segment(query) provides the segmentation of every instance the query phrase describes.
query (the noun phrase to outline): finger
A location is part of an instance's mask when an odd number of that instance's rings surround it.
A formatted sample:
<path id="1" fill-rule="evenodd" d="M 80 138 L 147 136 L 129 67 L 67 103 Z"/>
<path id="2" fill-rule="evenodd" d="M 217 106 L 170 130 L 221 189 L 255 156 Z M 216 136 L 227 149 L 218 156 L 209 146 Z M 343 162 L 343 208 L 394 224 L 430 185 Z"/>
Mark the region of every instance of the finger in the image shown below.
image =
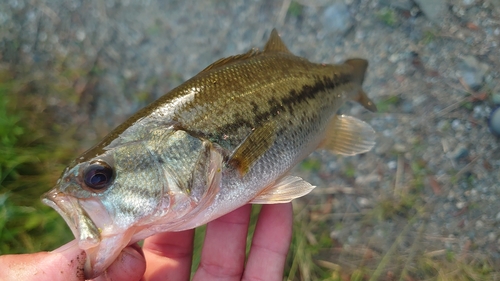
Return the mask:
<path id="1" fill-rule="evenodd" d="M 84 251 L 78 248 L 76 241 L 72 241 L 53 252 L 44 252 L 32 254 L 10 255 L 0 256 L 0 280 L 10 281 L 11 280 L 15 281 L 24 280 L 28 281 L 37 280 L 71 281 L 75 280 L 79 281 L 84 280 L 84 274 L 83 269 L 86 256 Z"/>
<path id="2" fill-rule="evenodd" d="M 95 281 L 114 280 L 131 281 L 135 281 L 140 280 L 144 273 L 146 268 L 146 265 L 142 250 L 136 243 L 123 249 L 116 259 L 106 270 L 102 275 L 92 280 Z"/>
<path id="3" fill-rule="evenodd" d="M 144 280 L 189 280 L 192 257 L 194 230 L 187 230 L 187 231 L 164 233 L 157 234 L 146 239 L 144 243 L 143 248 L 147 263 L 146 272 L 144 276 Z"/>
<path id="4" fill-rule="evenodd" d="M 282 280 L 283 276 L 284 267 L 288 250 L 291 242 L 293 221 L 293 212 L 291 202 L 286 204 L 264 205 L 261 210 L 252 242 L 248 259 L 242 280 L 261 280 L 264 276 L 266 280 Z"/>
<path id="5" fill-rule="evenodd" d="M 246 241 L 251 209 L 251 205 L 246 205 L 238 209 L 211 222 L 207 226 L 205 238 L 200 261 L 200 265 L 195 275 L 193 280 L 240 280 L 244 268 L 246 245 Z"/>

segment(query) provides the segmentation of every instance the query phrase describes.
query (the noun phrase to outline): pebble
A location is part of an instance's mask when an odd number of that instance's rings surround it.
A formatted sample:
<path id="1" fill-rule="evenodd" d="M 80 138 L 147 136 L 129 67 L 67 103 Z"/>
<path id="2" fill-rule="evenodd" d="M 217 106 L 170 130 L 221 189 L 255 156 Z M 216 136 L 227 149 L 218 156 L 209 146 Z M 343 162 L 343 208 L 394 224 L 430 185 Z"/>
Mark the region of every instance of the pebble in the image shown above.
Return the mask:
<path id="1" fill-rule="evenodd" d="M 486 74 L 489 70 L 489 66 L 477 60 L 477 58 L 473 56 L 463 56 L 461 63 L 458 64 L 458 74 L 469 87 L 473 90 L 477 90 L 481 88 L 483 84 Z"/>
<path id="2" fill-rule="evenodd" d="M 482 105 L 478 105 L 473 107 L 473 117 L 476 119 L 480 119 L 487 118 L 491 113 L 491 111 L 489 107 Z"/>
<path id="3" fill-rule="evenodd" d="M 451 122 L 451 126 L 453 130 L 458 131 L 463 131 L 465 128 L 466 127 L 462 124 L 461 124 L 460 120 L 456 119 L 455 119 Z"/>
<path id="4" fill-rule="evenodd" d="M 498 213 L 497 214 L 495 218 L 499 223 L 500 221 L 500 212 Z"/>
<path id="5" fill-rule="evenodd" d="M 463 5 L 468 6 L 473 5 L 475 2 L 475 0 L 462 0 Z"/>
<path id="6" fill-rule="evenodd" d="M 418 5 L 420 9 L 427 18 L 435 24 L 440 24 L 447 10 L 446 0 L 414 0 L 414 2 Z"/>
<path id="7" fill-rule="evenodd" d="M 459 144 L 449 155 L 449 158 L 456 160 L 459 160 L 468 156 L 469 152 L 467 148 L 463 144 Z"/>
<path id="8" fill-rule="evenodd" d="M 353 20 L 351 16 L 347 5 L 344 2 L 340 1 L 326 8 L 321 19 L 322 23 L 328 33 L 334 33 L 343 34 L 351 28 L 353 24 Z"/>
<path id="9" fill-rule="evenodd" d="M 413 5 L 412 1 L 408 0 L 380 0 L 380 4 L 389 6 L 395 8 L 408 11 L 413 7 Z"/>
<path id="10" fill-rule="evenodd" d="M 83 30 L 78 30 L 76 33 L 76 37 L 78 41 L 83 41 L 86 37 L 85 31 Z"/>
<path id="11" fill-rule="evenodd" d="M 414 111 L 414 106 L 412 102 L 408 100 L 404 100 L 401 106 L 401 109 L 403 113 L 413 113 Z"/>
<path id="12" fill-rule="evenodd" d="M 484 222 L 481 220 L 477 220 L 475 224 L 476 228 L 480 228 L 484 227 Z"/>
<path id="13" fill-rule="evenodd" d="M 397 162 L 395 161 L 389 161 L 387 164 L 388 168 L 391 170 L 396 170 L 397 166 Z"/>
<path id="14" fill-rule="evenodd" d="M 499 108 L 494 109 L 490 116 L 488 122 L 489 128 L 492 133 L 497 136 L 500 136 L 500 112 Z"/>
<path id="15" fill-rule="evenodd" d="M 335 231 L 331 231 L 330 234 L 330 238 L 333 239 L 338 239 L 341 235 L 340 231 L 334 230 Z"/>
<path id="16" fill-rule="evenodd" d="M 495 105 L 500 105 L 500 93 L 496 93 L 492 95 L 492 100 Z"/>
<path id="17" fill-rule="evenodd" d="M 357 200 L 358 204 L 363 208 L 368 207 L 372 205 L 370 200 L 366 198 L 362 197 L 359 197 Z"/>
<path id="18" fill-rule="evenodd" d="M 496 234 L 494 232 L 490 232 L 488 235 L 488 239 L 490 242 L 494 242 L 496 239 Z"/>
<path id="19" fill-rule="evenodd" d="M 466 205 L 466 203 L 464 202 L 457 202 L 455 206 L 456 206 L 456 208 L 460 210 L 464 208 Z"/>

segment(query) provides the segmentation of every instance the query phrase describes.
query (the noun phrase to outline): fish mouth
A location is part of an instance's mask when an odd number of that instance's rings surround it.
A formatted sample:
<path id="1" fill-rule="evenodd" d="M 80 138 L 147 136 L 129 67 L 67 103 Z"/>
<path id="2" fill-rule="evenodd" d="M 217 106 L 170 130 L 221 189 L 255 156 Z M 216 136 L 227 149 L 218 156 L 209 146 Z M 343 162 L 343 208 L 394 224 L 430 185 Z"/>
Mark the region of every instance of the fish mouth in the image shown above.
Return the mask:
<path id="1" fill-rule="evenodd" d="M 63 218 L 70 228 L 78 242 L 80 248 L 86 250 L 97 246 L 100 242 L 100 235 L 98 227 L 95 224 L 85 210 L 79 203 L 76 197 L 66 195 L 65 193 L 61 192 L 54 188 L 42 196 L 42 202 L 56 210 Z"/>
<path id="2" fill-rule="evenodd" d="M 85 278 L 88 279 L 94 278 L 102 274 L 116 258 L 124 247 L 128 245 L 134 233 L 132 230 L 118 231 L 109 227 L 109 214 L 103 214 L 102 210 L 96 206 L 91 202 L 85 202 L 64 193 L 54 188 L 42 196 L 42 202 L 56 210 L 63 218 L 70 228 L 78 242 L 79 249 L 85 250 L 87 258 L 84 268 Z M 90 210 L 92 216 L 96 221 L 100 227 L 99 228 L 86 210 Z"/>

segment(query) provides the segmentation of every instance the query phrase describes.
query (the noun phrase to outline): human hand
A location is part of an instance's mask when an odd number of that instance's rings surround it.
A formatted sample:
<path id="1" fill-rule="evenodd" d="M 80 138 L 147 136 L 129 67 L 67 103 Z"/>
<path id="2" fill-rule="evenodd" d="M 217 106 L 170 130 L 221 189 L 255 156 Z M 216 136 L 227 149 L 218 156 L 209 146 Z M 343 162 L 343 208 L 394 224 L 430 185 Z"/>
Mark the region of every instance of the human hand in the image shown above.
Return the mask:
<path id="1" fill-rule="evenodd" d="M 264 205 L 260 213 L 247 262 L 245 263 L 246 240 L 251 209 L 250 205 L 244 206 L 220 218 L 208 223 L 199 266 L 192 280 L 282 280 L 284 265 L 292 234 L 292 210 L 291 203 L 273 205 Z M 104 274 L 93 280 L 121 280 L 125 281 L 148 280 L 189 280 L 192 260 L 194 230 L 178 232 L 160 233 L 146 239 L 142 250 L 136 244 L 125 248 L 112 265 L 107 270 Z M 32 254 L 0 256 L 0 280 L 51 280 L 84 280 L 83 267 L 85 260 L 85 253 L 77 247 L 77 242 L 73 241 L 52 252 L 45 252 Z"/>

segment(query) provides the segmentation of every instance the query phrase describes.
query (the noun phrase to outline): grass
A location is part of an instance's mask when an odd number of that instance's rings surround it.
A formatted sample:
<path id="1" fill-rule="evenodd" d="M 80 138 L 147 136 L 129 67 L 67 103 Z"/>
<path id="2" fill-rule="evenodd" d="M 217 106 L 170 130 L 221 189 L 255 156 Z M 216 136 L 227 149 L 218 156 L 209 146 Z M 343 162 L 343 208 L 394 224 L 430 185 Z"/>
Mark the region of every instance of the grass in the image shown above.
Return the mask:
<path id="1" fill-rule="evenodd" d="M 0 254 L 33 252 L 43 250 L 53 249 L 61 245 L 61 241 L 69 241 L 73 236 L 59 215 L 41 203 L 40 197 L 43 192 L 49 189 L 51 185 L 55 183 L 55 179 L 46 173 L 46 165 L 54 165 L 57 160 L 50 151 L 49 145 L 45 142 L 35 117 L 27 115 L 31 108 L 29 99 L 26 94 L 25 84 L 15 79 L 8 70 L 2 70 L 0 74 L 0 134 L 1 138 L 0 147 L 0 229 Z"/>
<path id="2" fill-rule="evenodd" d="M 397 25 L 398 21 L 397 15 L 395 10 L 387 7 L 385 7 L 376 13 L 378 19 L 387 25 L 393 27 Z"/>

